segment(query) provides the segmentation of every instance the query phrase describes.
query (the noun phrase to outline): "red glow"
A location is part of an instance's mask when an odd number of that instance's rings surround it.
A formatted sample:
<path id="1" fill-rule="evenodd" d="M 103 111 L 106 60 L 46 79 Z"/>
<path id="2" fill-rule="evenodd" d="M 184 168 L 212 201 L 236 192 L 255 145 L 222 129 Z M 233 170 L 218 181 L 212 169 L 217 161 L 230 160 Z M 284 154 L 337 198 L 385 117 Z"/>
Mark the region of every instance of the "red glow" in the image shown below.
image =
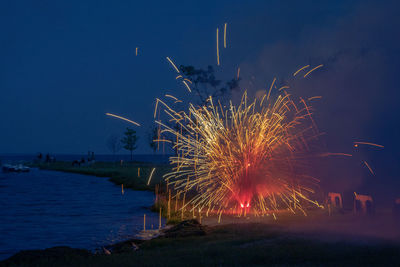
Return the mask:
<path id="1" fill-rule="evenodd" d="M 250 207 L 250 203 L 248 203 L 245 205 L 242 203 L 240 203 L 241 208 L 246 208 L 244 207 L 249 208 Z"/>

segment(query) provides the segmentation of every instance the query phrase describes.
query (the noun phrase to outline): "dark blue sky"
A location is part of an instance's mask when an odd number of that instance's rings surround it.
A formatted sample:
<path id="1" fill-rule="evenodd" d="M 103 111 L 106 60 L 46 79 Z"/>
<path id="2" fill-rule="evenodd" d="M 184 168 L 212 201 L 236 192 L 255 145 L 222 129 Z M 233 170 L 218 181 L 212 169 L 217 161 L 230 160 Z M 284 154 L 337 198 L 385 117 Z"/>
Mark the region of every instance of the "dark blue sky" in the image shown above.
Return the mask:
<path id="1" fill-rule="evenodd" d="M 283 4 L 279 1 L 249 1 L 213 1 L 183 2 L 160 1 L 156 2 L 140 1 L 2 1 L 0 9 L 1 14 L 0 55 L 0 86 L 1 90 L 0 109 L 2 115 L 0 137 L 0 151 L 4 153 L 47 152 L 56 153 L 84 153 L 89 149 L 101 153 L 108 153 L 104 142 L 111 133 L 121 133 L 127 124 L 104 117 L 105 111 L 125 115 L 142 123 L 144 127 L 137 129 L 140 135 L 144 135 L 152 120 L 151 115 L 155 98 L 167 93 L 177 95 L 184 91 L 181 85 L 175 82 L 174 74 L 164 57 L 169 56 L 179 64 L 192 64 L 200 67 L 215 63 L 215 29 L 228 22 L 228 49 L 221 53 L 221 75 L 231 77 L 238 66 L 252 63 L 264 51 L 266 46 L 282 43 L 297 45 L 309 29 L 322 30 L 336 24 L 338 20 L 354 12 L 357 5 L 352 3 L 319 4 L 303 2 L 298 4 Z M 264 86 L 282 67 L 276 70 L 274 66 L 280 63 L 278 54 L 268 61 L 269 66 L 259 71 L 263 75 L 256 79 Z M 289 72 L 315 55 L 308 54 L 283 66 Z M 138 152 L 150 152 L 143 136 Z M 258 73 L 245 73 L 245 67 L 241 67 L 243 77 Z M 139 57 L 134 56 L 135 46 L 139 46 Z"/>
<path id="2" fill-rule="evenodd" d="M 242 79 L 241 86 L 253 93 L 266 88 L 275 76 L 286 81 L 299 66 L 325 64 L 324 68 L 305 81 L 300 81 L 295 89 L 305 96 L 322 95 L 324 100 L 314 105 L 317 111 L 316 118 L 321 129 L 327 133 L 324 143 L 329 151 L 352 152 L 352 141 L 370 141 L 385 144 L 385 151 L 362 151 L 360 158 L 370 160 L 376 169 L 386 173 L 393 180 L 397 179 L 400 142 L 398 101 L 400 94 L 398 83 L 400 37 L 397 1 L 294 1 L 290 4 L 285 1 L 158 1 L 72 1 L 2 1 L 0 5 L 0 91 L 0 112 L 1 116 L 0 153 L 86 153 L 88 149 L 99 153 L 108 153 L 105 143 L 110 134 L 121 134 L 128 124 L 105 116 L 105 111 L 123 115 L 143 124 L 137 131 L 141 138 L 137 153 L 149 153 L 146 134 L 153 120 L 152 115 L 155 99 L 167 93 L 185 98 L 186 89 L 175 80 L 175 74 L 164 57 L 169 56 L 178 64 L 190 64 L 201 67 L 216 63 L 215 30 L 228 22 L 228 48 L 221 51 L 221 66 L 217 68 L 218 75 L 225 78 L 233 77 L 240 65 Z M 135 47 L 139 47 L 139 56 L 135 57 Z M 361 177 L 366 173 L 356 173 Z"/>

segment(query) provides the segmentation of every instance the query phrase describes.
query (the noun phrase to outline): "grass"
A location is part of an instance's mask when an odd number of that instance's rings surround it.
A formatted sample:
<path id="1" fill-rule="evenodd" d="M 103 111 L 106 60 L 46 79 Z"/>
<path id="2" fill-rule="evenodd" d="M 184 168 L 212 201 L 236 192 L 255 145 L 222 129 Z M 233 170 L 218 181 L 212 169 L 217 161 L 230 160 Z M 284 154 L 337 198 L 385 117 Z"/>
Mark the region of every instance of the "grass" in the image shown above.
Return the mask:
<path id="1" fill-rule="evenodd" d="M 281 226 L 253 223 L 251 224 L 233 224 L 209 228 L 207 235 L 181 238 L 164 238 L 154 239 L 142 244 L 140 250 L 121 254 L 84 256 L 66 255 L 57 259 L 44 259 L 34 262 L 19 262 L 23 265 L 35 266 L 253 266 L 276 265 L 314 265 L 329 266 L 372 265 L 387 266 L 399 264 L 400 244 L 388 243 L 358 243 L 342 241 L 338 242 L 332 242 L 301 238 L 293 234 L 287 234 Z"/>
<path id="2" fill-rule="evenodd" d="M 162 176 L 171 170 L 171 167 L 167 164 L 160 164 L 136 162 L 123 163 L 122 167 L 119 163 L 111 162 L 96 162 L 90 165 L 79 166 L 72 166 L 72 162 L 57 162 L 53 163 L 34 163 L 29 166 L 33 167 L 37 167 L 41 169 L 58 171 L 90 175 L 101 177 L 109 177 L 110 181 L 118 185 L 123 184 L 124 188 L 130 188 L 136 190 L 154 190 L 154 186 L 163 182 Z M 147 184 L 152 168 L 156 168 L 149 185 Z M 138 172 L 139 167 L 140 171 Z"/>
<path id="3" fill-rule="evenodd" d="M 178 201 L 178 207 L 176 211 L 175 210 L 175 199 L 171 199 L 171 204 L 170 213 L 168 217 L 168 201 L 165 196 L 164 194 L 159 194 L 159 198 L 157 202 L 156 201 L 152 207 L 151 206 L 151 211 L 158 213 L 159 213 L 161 207 L 162 218 L 163 217 L 167 219 L 166 225 L 171 225 L 176 224 L 184 220 L 191 219 L 193 218 L 193 214 L 194 213 L 190 212 L 190 208 L 186 208 L 183 213 L 183 216 L 182 214 L 182 210 L 178 209 L 182 206 L 182 200 Z"/>

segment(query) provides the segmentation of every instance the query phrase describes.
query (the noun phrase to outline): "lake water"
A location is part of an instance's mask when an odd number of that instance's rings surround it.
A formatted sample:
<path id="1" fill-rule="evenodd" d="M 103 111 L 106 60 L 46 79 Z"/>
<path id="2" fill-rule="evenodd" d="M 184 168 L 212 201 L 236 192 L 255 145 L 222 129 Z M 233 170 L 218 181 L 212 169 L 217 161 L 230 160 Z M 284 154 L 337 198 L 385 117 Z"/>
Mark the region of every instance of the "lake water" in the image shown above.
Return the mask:
<path id="1" fill-rule="evenodd" d="M 93 249 L 132 237 L 143 229 L 143 215 L 146 214 L 146 228 L 151 230 L 151 226 L 158 227 L 158 214 L 150 212 L 148 208 L 154 202 L 154 196 L 152 192 L 125 189 L 125 193 L 122 195 L 120 186 L 116 186 L 104 178 L 75 174 L 32 169 L 29 173 L 0 173 L 0 260 L 4 259 L 21 250 L 32 249 L 41 249 L 64 245 L 76 248 Z"/>

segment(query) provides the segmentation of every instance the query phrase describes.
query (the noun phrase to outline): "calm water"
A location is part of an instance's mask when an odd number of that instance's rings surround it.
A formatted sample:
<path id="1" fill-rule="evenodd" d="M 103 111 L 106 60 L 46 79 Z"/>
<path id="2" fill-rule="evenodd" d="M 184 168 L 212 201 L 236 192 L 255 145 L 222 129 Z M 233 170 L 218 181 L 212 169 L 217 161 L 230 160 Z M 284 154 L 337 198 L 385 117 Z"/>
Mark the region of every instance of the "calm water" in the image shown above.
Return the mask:
<path id="1" fill-rule="evenodd" d="M 147 228 L 151 228 L 151 224 L 158 228 L 158 214 L 152 213 L 147 209 L 153 202 L 154 198 L 153 193 L 140 191 L 126 190 L 124 195 L 121 194 L 121 188 L 102 178 L 76 174 L 31 169 L 29 173 L 0 173 L 0 260 L 6 258 L 23 249 L 41 249 L 55 246 L 66 245 L 71 247 L 92 249 L 131 237 L 140 231 L 143 227 L 143 214 L 146 213 Z"/>

